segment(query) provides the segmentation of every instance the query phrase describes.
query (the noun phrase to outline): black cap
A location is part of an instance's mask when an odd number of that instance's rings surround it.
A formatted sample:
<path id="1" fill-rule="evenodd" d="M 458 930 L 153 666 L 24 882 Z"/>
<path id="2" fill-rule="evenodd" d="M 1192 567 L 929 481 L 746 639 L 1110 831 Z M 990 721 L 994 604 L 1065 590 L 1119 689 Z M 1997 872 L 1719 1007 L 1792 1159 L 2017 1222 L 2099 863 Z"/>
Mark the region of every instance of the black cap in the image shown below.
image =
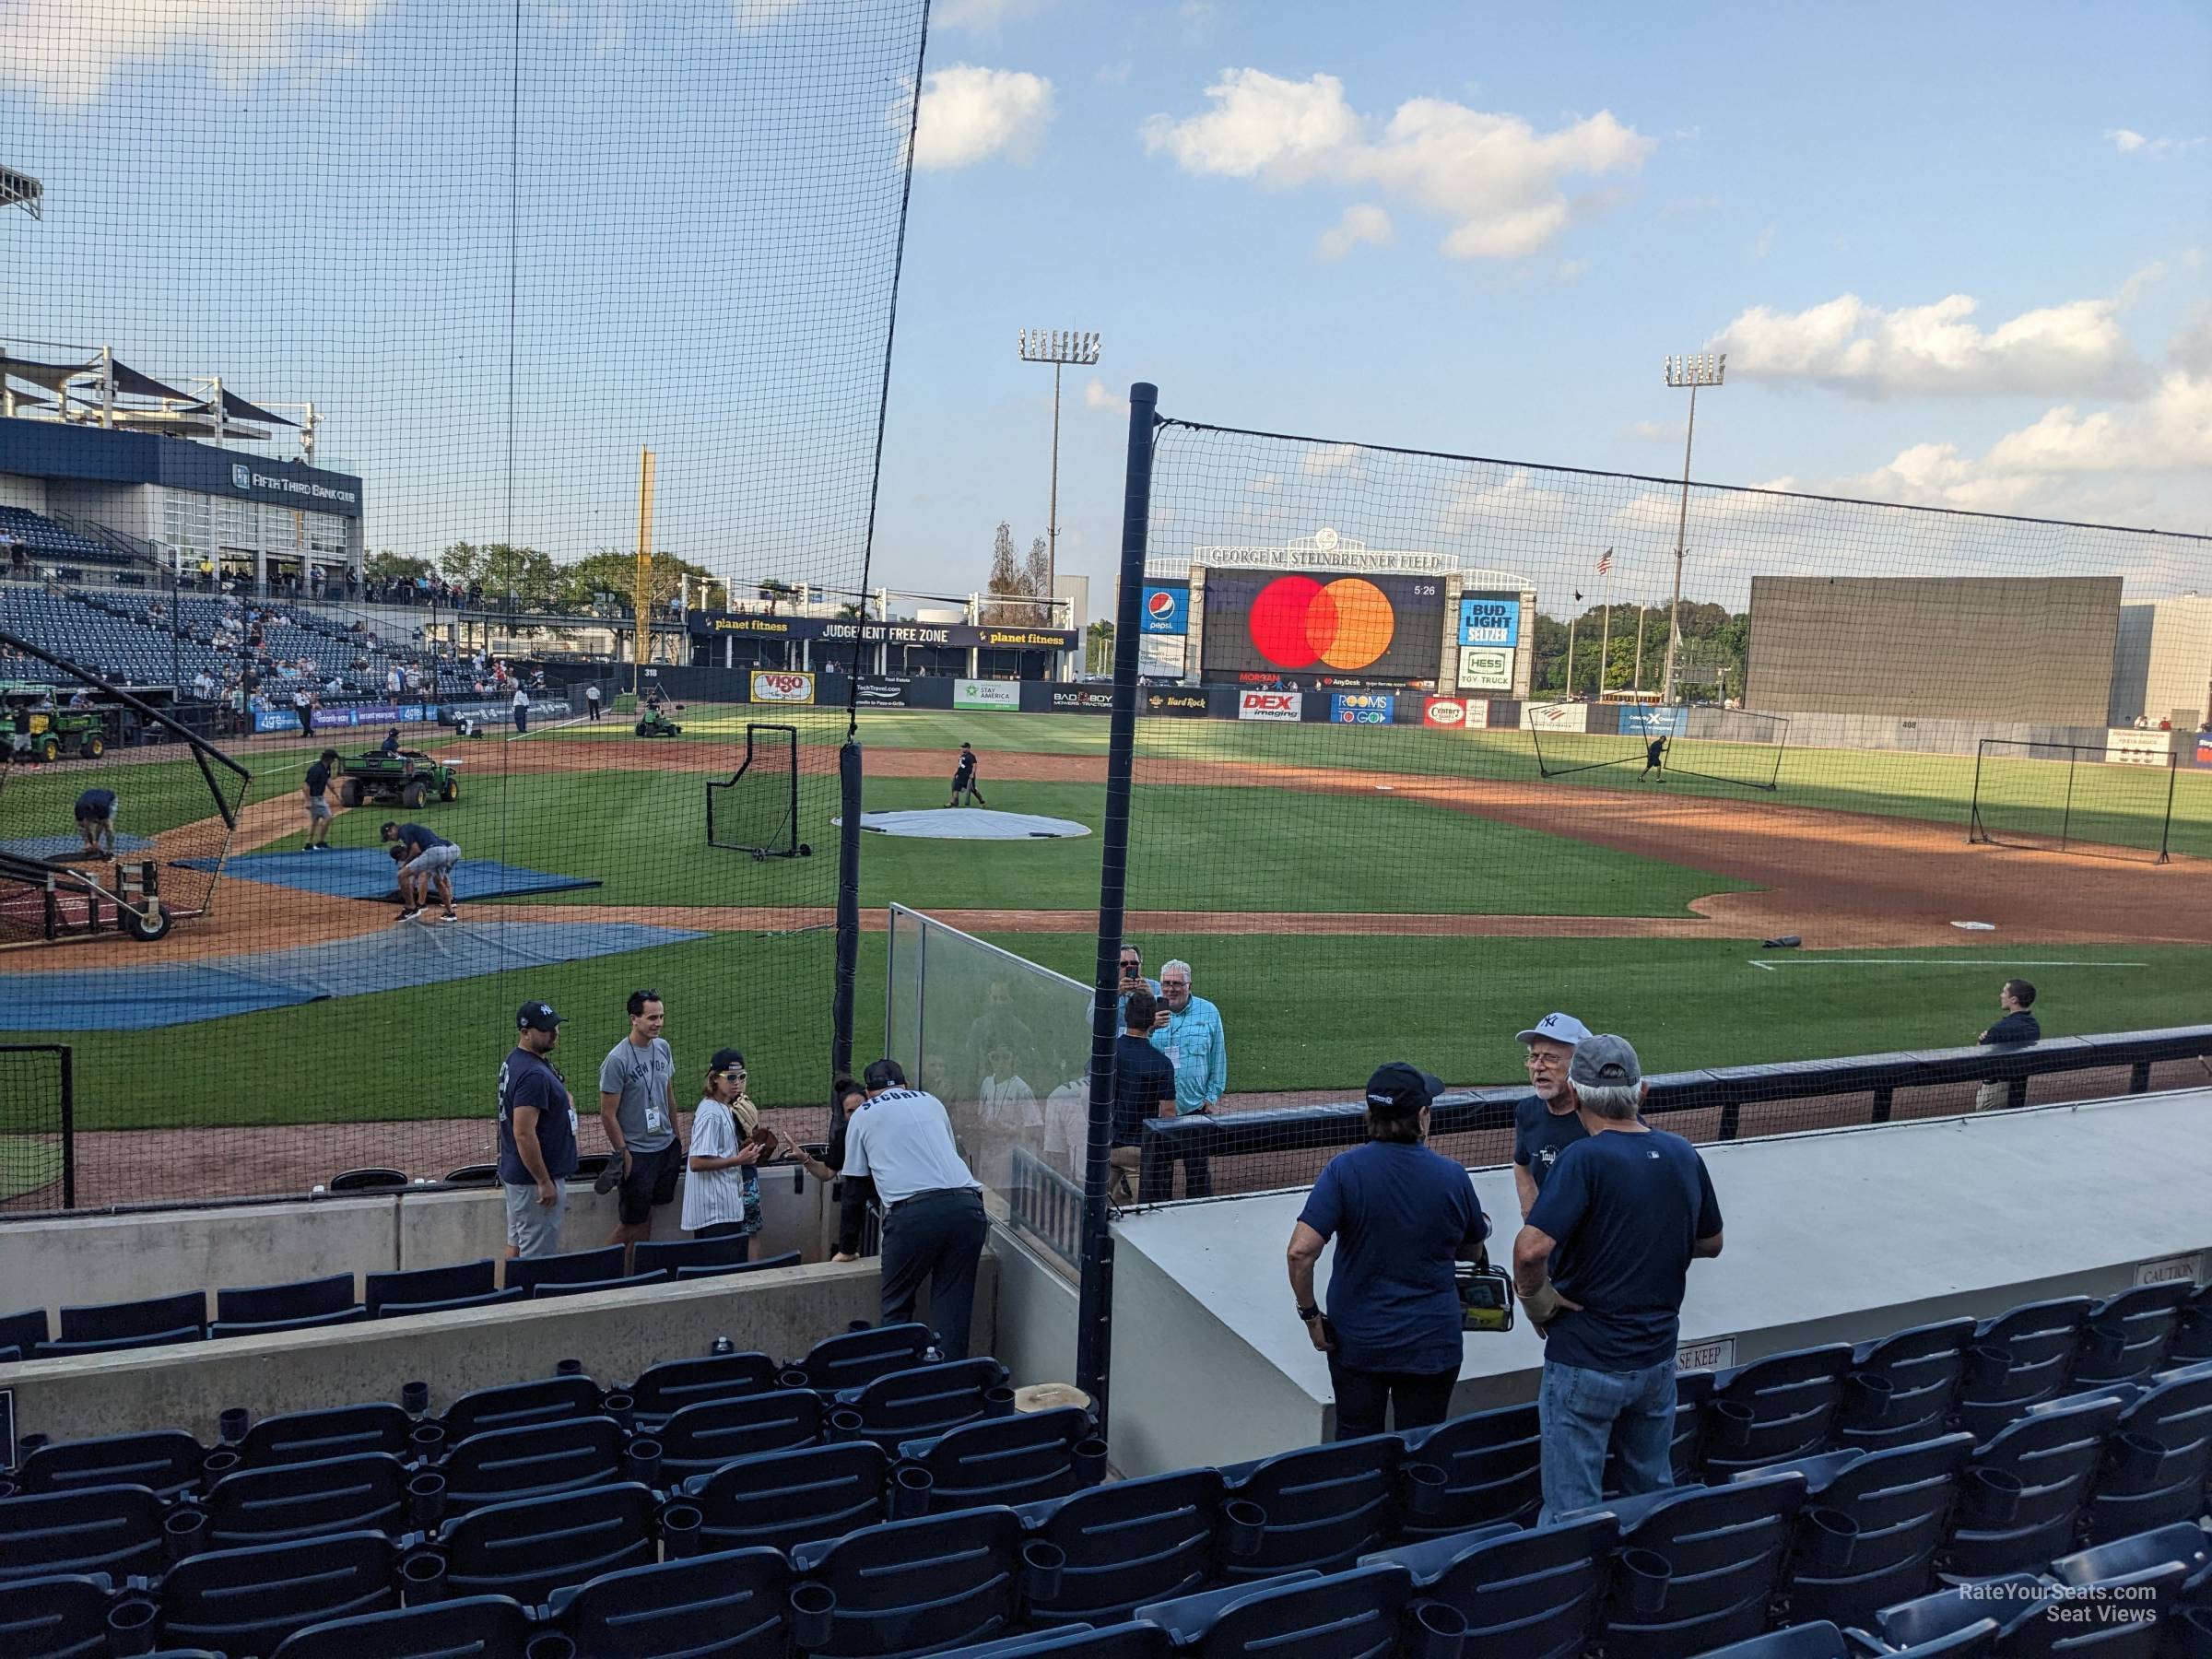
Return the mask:
<path id="1" fill-rule="evenodd" d="M 1429 1105 L 1444 1090 L 1441 1080 L 1404 1061 L 1386 1063 L 1371 1075 L 1366 1088 L 1366 1102 L 1370 1110 L 1394 1114 L 1411 1114 Z"/>
<path id="2" fill-rule="evenodd" d="M 324 760 L 334 760 L 339 759 L 338 752 L 334 748 L 327 747 L 321 751 L 319 759 Z"/>
<path id="3" fill-rule="evenodd" d="M 734 1068 L 743 1070 L 747 1065 L 741 1051 L 725 1047 L 715 1052 L 710 1063 L 710 1073 L 721 1074 Z"/>
<path id="4" fill-rule="evenodd" d="M 540 1001 L 523 1003 L 517 1013 L 517 1030 L 554 1030 L 564 1021 L 549 1004 Z"/>
<path id="5" fill-rule="evenodd" d="M 863 1076 L 864 1086 L 871 1091 L 906 1086 L 907 1080 L 903 1069 L 896 1060 L 884 1058 L 871 1063 L 865 1070 Z"/>

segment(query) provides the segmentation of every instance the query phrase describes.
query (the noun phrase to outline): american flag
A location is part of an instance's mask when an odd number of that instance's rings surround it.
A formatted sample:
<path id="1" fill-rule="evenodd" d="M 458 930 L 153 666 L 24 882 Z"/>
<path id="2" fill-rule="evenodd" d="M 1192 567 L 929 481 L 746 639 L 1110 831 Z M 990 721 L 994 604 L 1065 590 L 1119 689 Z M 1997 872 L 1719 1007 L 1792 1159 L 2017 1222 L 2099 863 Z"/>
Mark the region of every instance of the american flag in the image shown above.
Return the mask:
<path id="1" fill-rule="evenodd" d="M 1603 554 L 1597 564 L 1597 572 L 1601 577 L 1610 574 L 1613 559 L 1613 549 L 1609 547 Z"/>

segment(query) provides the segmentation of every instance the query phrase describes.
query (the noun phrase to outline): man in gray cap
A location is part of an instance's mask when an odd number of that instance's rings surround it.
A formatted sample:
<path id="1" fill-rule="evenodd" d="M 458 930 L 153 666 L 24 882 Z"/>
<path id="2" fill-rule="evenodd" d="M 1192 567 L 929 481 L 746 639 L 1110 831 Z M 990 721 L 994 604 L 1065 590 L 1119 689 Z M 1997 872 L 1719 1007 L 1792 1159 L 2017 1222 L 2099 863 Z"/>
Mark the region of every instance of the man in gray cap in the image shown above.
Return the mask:
<path id="1" fill-rule="evenodd" d="M 1533 1093 L 1516 1104 L 1512 1158 L 1513 1174 L 1522 1214 L 1526 1218 L 1560 1150 L 1588 1135 L 1582 1124 L 1575 1093 L 1567 1074 L 1577 1045 L 1593 1034 L 1582 1021 L 1570 1014 L 1555 1011 L 1516 1035 L 1525 1051 L 1525 1061 Z"/>
<path id="2" fill-rule="evenodd" d="M 1679 1136 L 1651 1128 L 1638 1115 L 1646 1090 L 1635 1050 L 1618 1036 L 1596 1035 L 1579 1041 L 1569 1072 L 1587 1136 L 1561 1150 L 1514 1244 L 1512 1271 L 1523 1307 L 1547 1345 L 1539 1397 L 1544 1524 L 1598 1503 L 1609 1453 L 1618 1452 L 1621 1489 L 1630 1496 L 1671 1486 L 1671 1438 L 1676 1399 L 1674 1364 L 1688 1267 L 1693 1259 L 1718 1256 L 1723 1245 L 1721 1213 L 1709 1173 L 1695 1147 Z"/>

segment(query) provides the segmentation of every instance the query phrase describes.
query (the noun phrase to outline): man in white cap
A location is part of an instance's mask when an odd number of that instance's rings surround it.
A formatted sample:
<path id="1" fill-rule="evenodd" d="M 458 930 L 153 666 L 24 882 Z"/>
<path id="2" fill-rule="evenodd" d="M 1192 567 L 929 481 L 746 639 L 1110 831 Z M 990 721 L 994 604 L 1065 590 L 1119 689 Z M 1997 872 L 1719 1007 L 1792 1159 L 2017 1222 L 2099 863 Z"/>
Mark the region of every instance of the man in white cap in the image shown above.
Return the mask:
<path id="1" fill-rule="evenodd" d="M 1588 1135 L 1580 1115 L 1578 1097 L 1568 1075 L 1577 1046 L 1592 1035 L 1587 1027 L 1572 1015 L 1555 1011 L 1516 1035 L 1525 1051 L 1525 1062 L 1534 1092 L 1516 1104 L 1512 1159 L 1515 1185 L 1524 1218 L 1529 1214 L 1556 1159 L 1566 1147 Z"/>

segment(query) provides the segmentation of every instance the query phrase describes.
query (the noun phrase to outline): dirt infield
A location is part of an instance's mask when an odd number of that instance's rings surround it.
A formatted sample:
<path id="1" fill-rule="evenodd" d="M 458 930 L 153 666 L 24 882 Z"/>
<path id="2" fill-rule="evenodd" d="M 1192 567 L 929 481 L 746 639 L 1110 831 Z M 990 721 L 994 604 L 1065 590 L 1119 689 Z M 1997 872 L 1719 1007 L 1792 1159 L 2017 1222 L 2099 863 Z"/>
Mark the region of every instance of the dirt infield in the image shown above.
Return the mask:
<path id="1" fill-rule="evenodd" d="M 2008 943 L 2212 945 L 2212 862 L 2184 859 L 2161 867 L 1967 844 L 1959 826 L 1707 796 L 1288 765 L 1140 759 L 1135 776 L 1143 789 L 1222 785 L 1358 796 L 1387 788 L 1396 798 L 1753 883 L 1759 890 L 1713 893 L 1691 901 L 1691 916 L 1652 917 L 1364 913 L 1131 912 L 1129 927 L 1149 935 L 1394 935 L 1433 937 L 1759 939 L 1788 932 L 1814 948 L 1934 947 L 1978 942 L 1954 922 L 1988 922 Z M 307 1125 L 243 1131 L 251 1156 L 240 1159 L 241 1131 L 130 1131 L 128 1159 L 100 1155 L 113 1132 L 80 1135 L 82 1206 L 302 1190 L 335 1172 L 328 1133 Z M 231 880 L 221 883 L 213 914 L 151 946 L 118 939 L 0 956 L 7 971 L 147 966 L 359 936 L 393 924 L 389 907 Z M 480 790 L 505 775 L 712 770 L 700 746 L 646 745 L 621 729 L 461 747 Z M 770 933 L 830 925 L 826 908 L 506 903 L 471 907 L 470 921 L 618 922 L 729 933 Z M 489 1118 L 347 1125 L 353 1146 L 365 1127 L 382 1131 L 391 1165 L 429 1177 L 494 1155 Z M 982 934 L 1089 934 L 1097 920 L 1088 910 L 980 910 L 939 912 L 952 925 Z M 992 757 L 992 781 L 1103 783 L 1102 757 L 1002 753 Z M 298 799 L 288 794 L 245 808 L 230 844 L 235 856 L 303 828 Z M 875 747 L 866 757 L 869 774 L 886 778 L 949 777 L 951 752 Z M 1793 1127 L 1864 1121 L 1863 1106 L 1832 1101 Z M 1335 1097 L 1326 1093 L 1230 1097 L 1231 1110 Z M 2039 1086 L 2037 1098 L 2076 1098 L 2106 1088 L 2061 1079 Z M 801 747 L 801 765 L 812 775 L 834 771 L 834 748 Z M 90 1174 L 106 1164 L 129 1170 L 125 1191 Z M 818 1113 L 796 1112 L 784 1126 L 818 1135 Z M 884 913 L 868 911 L 863 926 L 880 931 Z M 205 824 L 174 834 L 206 836 Z"/>

